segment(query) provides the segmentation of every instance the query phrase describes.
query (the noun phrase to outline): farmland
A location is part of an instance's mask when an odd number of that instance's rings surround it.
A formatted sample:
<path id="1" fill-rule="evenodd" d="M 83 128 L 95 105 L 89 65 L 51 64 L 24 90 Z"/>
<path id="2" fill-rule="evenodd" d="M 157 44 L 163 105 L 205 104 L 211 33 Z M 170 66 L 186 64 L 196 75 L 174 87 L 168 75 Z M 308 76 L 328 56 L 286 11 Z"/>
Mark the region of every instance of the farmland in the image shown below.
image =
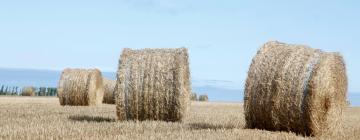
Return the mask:
<path id="1" fill-rule="evenodd" d="M 103 104 L 99 106 L 89 107 L 60 106 L 57 97 L 14 97 L 0 96 L 0 110 L 1 114 L 0 125 L 0 139 L 316 139 L 307 137 L 299 136 L 293 133 L 283 132 L 275 132 L 260 130 L 244 129 L 245 123 L 242 104 L 236 103 L 192 102 L 189 114 L 182 123 L 178 123 L 155 121 L 134 122 L 130 121 L 121 122 L 116 120 L 115 105 L 111 105 Z M 360 139 L 360 108 L 350 107 L 345 110 L 344 127 L 341 132 L 334 134 L 327 134 L 321 137 L 324 139 Z"/>

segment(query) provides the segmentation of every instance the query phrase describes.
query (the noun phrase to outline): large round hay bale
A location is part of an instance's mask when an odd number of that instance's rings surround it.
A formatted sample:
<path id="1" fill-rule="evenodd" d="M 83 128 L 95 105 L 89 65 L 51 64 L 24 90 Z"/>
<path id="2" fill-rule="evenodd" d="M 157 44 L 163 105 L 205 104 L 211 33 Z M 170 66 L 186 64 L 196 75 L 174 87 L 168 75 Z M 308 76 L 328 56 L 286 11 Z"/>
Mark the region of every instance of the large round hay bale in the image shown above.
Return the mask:
<path id="1" fill-rule="evenodd" d="M 148 49 L 138 50 L 124 49 L 122 53 L 117 76 L 117 83 L 115 89 L 117 115 L 119 120 L 151 120 L 174 121 L 181 121 L 187 113 L 190 102 L 190 95 L 191 91 L 190 82 L 190 77 L 188 57 L 188 53 L 186 48 L 181 48 L 177 49 Z"/>
<path id="2" fill-rule="evenodd" d="M 302 45 L 290 45 L 278 42 L 268 42 L 260 49 L 255 57 L 254 57 L 248 73 L 248 77 L 246 81 L 244 104 L 246 123 L 247 128 L 253 128 L 282 131 L 292 131 L 299 134 L 317 136 L 327 132 L 333 132 L 338 128 L 342 114 L 342 108 L 346 105 L 347 83 L 347 79 L 344 61 L 342 57 L 337 53 L 328 53 L 317 49 L 313 49 Z"/>
<path id="3" fill-rule="evenodd" d="M 103 103 L 110 104 L 115 104 L 114 90 L 116 82 L 115 80 L 111 80 L 109 79 L 103 78 L 104 92 Z"/>
<path id="4" fill-rule="evenodd" d="M 90 70 L 82 69 L 65 69 L 62 73 L 59 83 L 58 88 L 58 94 L 59 100 L 61 105 L 84 106 L 98 105 L 102 103 L 104 91 L 103 86 L 103 81 L 101 72 L 97 69 L 88 69 Z"/>

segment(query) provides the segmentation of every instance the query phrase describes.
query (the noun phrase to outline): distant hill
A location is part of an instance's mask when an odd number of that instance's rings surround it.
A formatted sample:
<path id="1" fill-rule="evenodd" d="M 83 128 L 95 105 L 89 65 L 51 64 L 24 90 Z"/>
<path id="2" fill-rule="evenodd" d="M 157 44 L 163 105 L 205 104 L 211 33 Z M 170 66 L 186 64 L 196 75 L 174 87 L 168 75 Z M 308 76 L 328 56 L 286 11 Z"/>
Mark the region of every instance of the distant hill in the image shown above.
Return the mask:
<path id="1" fill-rule="evenodd" d="M 21 87 L 26 86 L 31 86 L 42 87 L 40 86 L 49 87 L 56 87 L 62 71 L 43 70 L 21 69 L 8 69 L 0 68 L 0 85 L 15 86 Z M 207 86 L 196 86 L 192 88 L 194 92 L 201 94 L 208 94 L 210 101 L 221 101 L 242 102 L 242 90 L 237 90 L 229 89 L 213 86 L 205 85 Z M 103 76 L 110 79 L 116 79 L 116 72 L 103 72 Z M 210 83 L 213 84 L 215 83 Z"/>
<path id="2" fill-rule="evenodd" d="M 58 79 L 59 79 L 61 73 L 60 71 L 40 70 L 17 69 L 16 69 L 0 69 L 0 84 L 10 86 L 20 86 L 18 87 L 27 86 L 39 86 L 52 87 L 56 87 Z"/>
<path id="3" fill-rule="evenodd" d="M 229 89 L 217 87 L 211 86 L 205 86 L 201 87 L 193 87 L 193 89 L 192 90 L 198 94 L 202 94 L 206 93 L 209 97 L 209 100 L 212 101 L 217 101 L 222 102 L 220 101 L 235 102 L 243 102 L 243 91 L 241 90 Z"/>
<path id="4" fill-rule="evenodd" d="M 360 106 L 360 93 L 349 93 L 348 98 L 350 102 L 350 105 L 353 106 Z"/>
<path id="5" fill-rule="evenodd" d="M 0 68 L 0 85 L 13 86 L 24 87 L 22 86 L 51 87 L 56 87 L 62 71 L 42 70 L 18 69 L 8 69 Z M 224 85 L 220 83 L 218 84 L 214 83 L 214 81 L 200 81 L 200 83 L 198 79 L 193 79 L 193 83 L 197 82 L 202 84 L 193 85 L 192 90 L 199 94 L 204 94 L 206 93 L 209 97 L 209 101 L 232 102 L 243 102 L 243 90 L 237 89 L 231 89 L 224 87 Z M 360 93 L 350 93 L 348 96 L 352 106 L 360 106 Z M 103 76 L 110 79 L 116 79 L 116 72 L 103 72 Z"/>
<path id="6" fill-rule="evenodd" d="M 0 84 L 10 86 L 17 86 L 21 87 L 26 86 L 34 86 L 38 87 L 42 86 L 47 87 L 56 87 L 61 74 L 61 71 L 43 70 L 22 69 L 8 69 L 0 68 Z M 115 79 L 115 73 L 107 72 L 103 72 L 104 77 L 110 78 L 111 79 Z"/>

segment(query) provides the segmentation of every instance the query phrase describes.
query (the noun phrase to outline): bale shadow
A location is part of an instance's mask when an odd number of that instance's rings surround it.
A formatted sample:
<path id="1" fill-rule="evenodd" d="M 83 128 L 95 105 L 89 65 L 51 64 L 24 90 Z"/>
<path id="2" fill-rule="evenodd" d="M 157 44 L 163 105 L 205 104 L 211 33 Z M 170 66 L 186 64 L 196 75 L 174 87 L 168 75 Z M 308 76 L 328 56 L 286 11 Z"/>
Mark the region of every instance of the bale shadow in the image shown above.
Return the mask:
<path id="1" fill-rule="evenodd" d="M 101 117 L 97 116 L 87 116 L 85 115 L 81 116 L 71 116 L 67 118 L 73 121 L 77 121 L 84 122 L 82 121 L 93 122 L 116 122 L 116 120 L 112 118 Z"/>
<path id="2" fill-rule="evenodd" d="M 224 130 L 235 129 L 236 127 L 232 125 L 227 125 L 215 124 L 199 123 L 192 123 L 188 125 L 190 126 L 190 128 L 194 130 L 210 129 L 213 130 Z"/>

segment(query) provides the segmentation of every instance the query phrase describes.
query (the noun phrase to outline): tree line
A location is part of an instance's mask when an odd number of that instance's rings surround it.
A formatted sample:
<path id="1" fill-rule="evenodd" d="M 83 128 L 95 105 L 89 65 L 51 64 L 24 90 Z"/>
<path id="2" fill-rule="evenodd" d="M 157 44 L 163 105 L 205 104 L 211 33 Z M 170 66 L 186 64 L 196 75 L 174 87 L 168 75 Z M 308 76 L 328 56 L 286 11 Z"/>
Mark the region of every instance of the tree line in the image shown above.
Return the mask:
<path id="1" fill-rule="evenodd" d="M 190 97 L 192 101 L 202 101 L 206 102 L 209 101 L 208 96 L 207 94 L 199 95 L 198 97 L 198 94 L 194 92 L 192 94 L 191 92 L 191 97 Z"/>
<path id="2" fill-rule="evenodd" d="M 22 96 L 57 96 L 57 88 L 51 87 L 21 87 L 23 88 L 16 86 L 11 86 L 1 85 L 0 91 L 0 95 L 5 95 Z"/>

